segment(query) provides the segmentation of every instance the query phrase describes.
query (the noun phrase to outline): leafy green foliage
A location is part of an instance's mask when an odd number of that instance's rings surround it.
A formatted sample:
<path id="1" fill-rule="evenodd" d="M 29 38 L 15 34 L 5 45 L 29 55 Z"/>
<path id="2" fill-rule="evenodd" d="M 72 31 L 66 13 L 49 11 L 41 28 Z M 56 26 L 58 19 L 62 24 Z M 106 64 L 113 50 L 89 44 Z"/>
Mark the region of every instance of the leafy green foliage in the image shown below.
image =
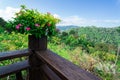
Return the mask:
<path id="1" fill-rule="evenodd" d="M 17 34 L 13 32 L 10 34 L 6 32 L 5 32 L 1 34 L 0 35 L 0 46 L 1 44 L 0 48 L 0 52 L 11 50 L 17 50 L 27 48 L 27 45 L 29 45 L 25 42 L 28 42 L 27 39 L 28 41 L 27 36 L 28 35 L 25 35 L 17 33 Z"/>
<path id="2" fill-rule="evenodd" d="M 6 26 L 6 22 L 7 23 L 1 16 L 0 19 L 0 33 L 4 33 L 2 32 L 6 31 L 10 32 L 9 31 Z"/>
<path id="3" fill-rule="evenodd" d="M 117 41 L 119 38 L 118 33 L 113 30 L 114 31 L 109 30 L 108 30 L 105 27 L 105 31 L 108 31 L 108 33 L 107 34 L 109 34 L 109 32 L 114 32 L 112 33 L 114 34 L 109 35 L 110 37 L 109 39 L 111 39 L 112 36 L 115 38 L 114 43 L 110 44 L 109 41 L 111 40 L 105 41 L 109 43 L 105 43 L 101 38 L 103 37 L 104 38 L 106 34 L 105 32 L 103 27 L 102 30 L 104 32 L 98 31 L 98 28 L 95 28 L 94 30 L 93 26 L 92 28 L 94 31 L 91 32 L 90 28 L 84 28 L 72 29 L 75 31 L 70 31 L 70 30 L 62 32 L 61 32 L 55 36 L 51 37 L 53 38 L 48 38 L 49 44 L 48 43 L 48 48 L 56 53 L 61 56 L 65 58 L 70 61 L 86 70 L 91 72 L 99 76 L 104 80 L 115 80 L 119 79 L 120 67 L 120 61 L 118 60 L 119 61 L 115 63 L 116 57 L 117 57 L 116 52 L 117 52 L 117 48 L 116 44 L 120 41 L 116 42 L 115 41 Z M 22 49 L 27 48 L 28 40 L 27 35 L 23 34 L 21 34 L 13 32 L 11 34 L 4 32 L 0 34 L 0 50 L 1 52 L 5 51 Z M 0 66 L 7 65 L 16 61 L 20 61 L 22 59 L 17 59 L 15 60 L 9 60 L 2 62 L 0 62 Z M 100 36 L 97 36 L 99 32 L 100 33 L 101 32 Z M 118 34 L 114 36 L 112 35 L 115 34 Z M 97 39 L 93 37 L 95 37 L 96 35 Z M 118 58 L 119 59 L 120 59 L 119 55 Z M 81 31 L 81 32 L 79 31 L 80 29 Z M 98 40 L 100 41 L 95 41 Z M 89 32 L 89 36 L 88 34 Z M 92 35 L 93 34 L 95 35 Z M 13 79 L 13 76 L 12 77 Z"/>
<path id="4" fill-rule="evenodd" d="M 10 29 L 11 27 L 11 30 L 19 33 L 25 34 L 29 34 L 32 35 L 30 34 L 37 36 L 35 37 L 47 36 L 51 36 L 55 34 L 56 30 L 56 25 L 60 20 L 57 18 L 56 18 L 48 12 L 45 14 L 41 13 L 36 10 L 31 9 L 33 10 L 28 9 L 23 5 L 22 5 L 20 10 L 17 14 L 16 12 L 16 17 L 12 19 L 14 20 L 9 21 L 7 25 Z"/>
<path id="5" fill-rule="evenodd" d="M 4 28 L 0 26 L 0 33 L 2 33 L 6 30 Z"/>
<path id="6" fill-rule="evenodd" d="M 82 27 L 78 28 L 76 29 L 78 30 L 74 29 L 79 32 L 77 33 L 80 35 L 86 34 L 84 35 L 86 35 L 86 39 L 89 41 L 93 42 L 94 43 L 105 43 L 117 45 L 120 43 L 120 35 L 119 37 L 120 34 L 115 30 L 118 28 L 104 28 L 90 27 Z"/>
<path id="7" fill-rule="evenodd" d="M 0 18 L 0 27 L 1 25 L 4 29 L 5 27 L 6 21 L 1 17 Z"/>

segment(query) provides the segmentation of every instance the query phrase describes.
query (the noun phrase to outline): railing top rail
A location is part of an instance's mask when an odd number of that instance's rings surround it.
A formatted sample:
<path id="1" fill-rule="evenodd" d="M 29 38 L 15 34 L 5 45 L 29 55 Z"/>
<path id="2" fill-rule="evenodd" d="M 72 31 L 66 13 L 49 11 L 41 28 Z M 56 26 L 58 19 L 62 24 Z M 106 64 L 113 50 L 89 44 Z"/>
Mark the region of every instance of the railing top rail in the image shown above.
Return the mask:
<path id="1" fill-rule="evenodd" d="M 53 52 L 49 50 L 45 50 L 47 51 L 36 51 L 37 54 L 39 59 L 40 59 L 44 62 L 58 75 L 60 76 L 58 77 L 60 77 L 64 80 L 101 80 L 101 79 L 91 73 L 88 72 L 75 65 L 69 61 L 59 56 Z"/>
<path id="2" fill-rule="evenodd" d="M 19 57 L 28 56 L 30 54 L 28 50 L 29 49 L 25 49 L 23 50 L 19 50 L 6 52 L 1 52 L 0 55 L 0 61 L 10 59 Z"/>

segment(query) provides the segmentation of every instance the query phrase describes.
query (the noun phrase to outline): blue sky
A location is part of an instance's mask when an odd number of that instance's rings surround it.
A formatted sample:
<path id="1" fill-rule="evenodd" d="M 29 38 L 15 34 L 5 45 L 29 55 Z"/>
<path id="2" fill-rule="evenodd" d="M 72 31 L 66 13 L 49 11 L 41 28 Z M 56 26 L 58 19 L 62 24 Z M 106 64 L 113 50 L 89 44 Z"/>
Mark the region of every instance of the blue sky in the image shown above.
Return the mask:
<path id="1" fill-rule="evenodd" d="M 54 16 L 58 17 L 63 21 L 57 25 L 71 25 L 86 26 L 90 26 L 92 25 L 100 27 L 113 27 L 120 26 L 120 0 L 0 0 L 0 17 L 2 17 L 6 20 L 11 19 L 11 18 L 15 12 L 19 10 L 20 6 L 20 5 L 24 4 L 25 5 L 29 8 L 36 9 L 41 12 L 46 13 L 44 12 L 49 12 L 53 14 Z"/>

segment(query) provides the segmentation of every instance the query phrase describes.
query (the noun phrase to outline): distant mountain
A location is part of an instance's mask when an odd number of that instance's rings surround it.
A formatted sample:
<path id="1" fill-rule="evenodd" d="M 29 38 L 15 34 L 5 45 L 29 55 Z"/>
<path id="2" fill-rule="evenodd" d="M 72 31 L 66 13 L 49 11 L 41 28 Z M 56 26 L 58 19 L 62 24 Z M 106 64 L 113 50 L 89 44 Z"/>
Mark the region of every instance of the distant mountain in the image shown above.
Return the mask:
<path id="1" fill-rule="evenodd" d="M 80 26 L 69 25 L 71 26 L 57 26 L 57 28 L 63 31 L 66 30 L 74 28 L 78 28 Z"/>

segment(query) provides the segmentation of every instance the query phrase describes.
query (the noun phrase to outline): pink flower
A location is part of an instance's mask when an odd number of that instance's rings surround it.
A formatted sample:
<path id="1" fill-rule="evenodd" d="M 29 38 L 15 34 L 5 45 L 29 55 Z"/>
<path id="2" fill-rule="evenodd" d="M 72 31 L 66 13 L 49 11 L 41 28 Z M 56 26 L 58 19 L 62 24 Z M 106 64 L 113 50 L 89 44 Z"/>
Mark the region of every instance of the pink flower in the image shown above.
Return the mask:
<path id="1" fill-rule="evenodd" d="M 27 27 L 26 30 L 29 31 L 30 29 L 30 27 Z"/>
<path id="2" fill-rule="evenodd" d="M 36 28 L 37 27 L 41 26 L 39 24 L 35 24 Z"/>
<path id="3" fill-rule="evenodd" d="M 18 26 L 22 26 L 22 24 L 18 24 Z"/>
<path id="4" fill-rule="evenodd" d="M 49 22 L 47 25 L 48 27 L 52 25 L 50 24 Z"/>
<path id="5" fill-rule="evenodd" d="M 19 27 L 23 25 L 22 24 L 18 24 L 17 26 L 16 24 L 16 29 L 19 30 L 21 28 Z"/>
<path id="6" fill-rule="evenodd" d="M 20 26 L 17 25 L 16 28 L 18 31 L 20 28 Z"/>

